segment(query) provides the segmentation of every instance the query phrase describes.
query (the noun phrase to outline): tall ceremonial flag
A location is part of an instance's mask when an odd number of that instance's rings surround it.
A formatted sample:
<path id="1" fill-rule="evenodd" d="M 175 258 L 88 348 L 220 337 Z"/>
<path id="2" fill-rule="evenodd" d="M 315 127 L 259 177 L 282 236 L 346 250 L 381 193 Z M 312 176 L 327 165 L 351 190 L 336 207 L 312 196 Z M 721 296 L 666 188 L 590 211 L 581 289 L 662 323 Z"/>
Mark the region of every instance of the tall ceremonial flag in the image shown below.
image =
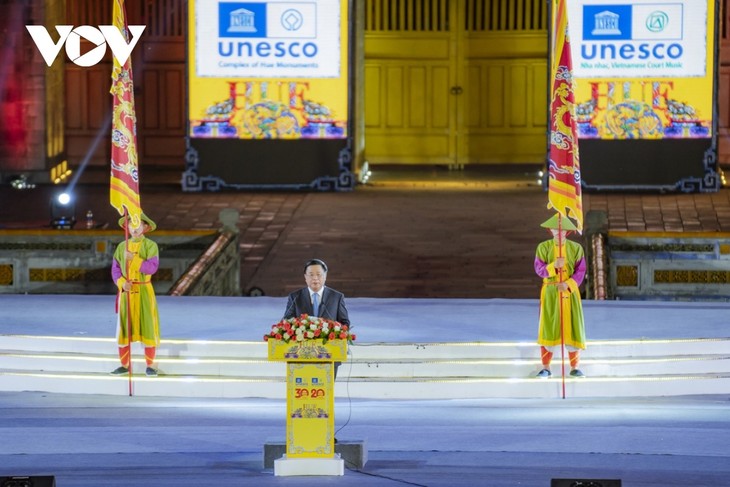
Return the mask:
<path id="1" fill-rule="evenodd" d="M 581 183 L 577 132 L 574 113 L 575 104 L 570 43 L 568 33 L 567 0 L 554 0 L 557 4 L 553 17 L 554 23 L 552 49 L 550 122 L 550 142 L 548 172 L 548 208 L 553 208 L 564 216 L 573 220 L 580 233 L 583 229 L 583 217 Z"/>
<path id="2" fill-rule="evenodd" d="M 110 92 L 113 97 L 111 166 L 110 195 L 110 204 L 122 215 L 128 214 L 133 227 L 137 227 L 140 223 L 141 205 L 140 207 L 135 105 L 134 100 L 131 56 L 121 65 L 114 55 L 113 59 L 112 84 Z M 119 29 L 128 44 L 129 37 L 124 0 L 113 0 L 113 25 Z"/>

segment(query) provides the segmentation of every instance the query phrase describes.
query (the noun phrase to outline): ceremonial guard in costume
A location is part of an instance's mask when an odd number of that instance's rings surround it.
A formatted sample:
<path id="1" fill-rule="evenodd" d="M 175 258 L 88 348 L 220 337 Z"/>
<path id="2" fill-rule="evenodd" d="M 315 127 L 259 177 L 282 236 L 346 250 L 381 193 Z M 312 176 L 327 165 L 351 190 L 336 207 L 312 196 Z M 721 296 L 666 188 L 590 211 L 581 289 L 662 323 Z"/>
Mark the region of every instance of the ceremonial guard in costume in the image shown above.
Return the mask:
<path id="1" fill-rule="evenodd" d="M 582 371 L 578 368 L 581 350 L 586 348 L 583 312 L 579 288 L 586 274 L 586 263 L 582 246 L 566 238 L 568 231 L 576 230 L 575 225 L 568 219 L 557 214 L 541 225 L 551 231 L 553 238 L 540 243 L 537 248 L 534 264 L 535 271 L 543 280 L 540 298 L 540 309 L 538 343 L 541 347 L 542 370 L 536 376 L 542 378 L 548 378 L 552 375 L 550 367 L 555 350 L 563 346 L 568 350 L 571 368 L 570 377 L 584 377 Z"/>
<path id="2" fill-rule="evenodd" d="M 156 224 L 142 212 L 139 228 L 129 227 L 130 239 L 117 245 L 112 264 L 112 278 L 118 289 L 117 298 L 118 323 L 117 336 L 121 366 L 111 372 L 115 375 L 128 374 L 131 358 L 131 342 L 141 342 L 145 348 L 146 376 L 157 376 L 157 371 L 154 365 L 156 349 L 159 344 L 159 317 L 155 293 L 151 281 L 151 276 L 157 272 L 159 265 L 159 253 L 157 244 L 144 235 L 156 229 Z M 123 228 L 127 221 L 123 218 L 118 221 Z M 127 335 L 131 328 L 131 340 Z"/>

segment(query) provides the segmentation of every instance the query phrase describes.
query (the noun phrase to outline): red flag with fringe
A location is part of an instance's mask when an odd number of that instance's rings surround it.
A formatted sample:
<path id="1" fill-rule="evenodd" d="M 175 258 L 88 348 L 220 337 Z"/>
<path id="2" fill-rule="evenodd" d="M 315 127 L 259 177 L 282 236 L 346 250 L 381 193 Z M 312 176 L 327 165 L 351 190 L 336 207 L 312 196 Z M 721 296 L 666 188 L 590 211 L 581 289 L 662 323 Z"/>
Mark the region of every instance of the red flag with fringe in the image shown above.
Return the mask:
<path id="1" fill-rule="evenodd" d="M 550 143 L 548 173 L 548 208 L 553 208 L 564 216 L 572 219 L 580 233 L 583 228 L 583 216 L 581 182 L 577 130 L 574 111 L 575 103 L 571 53 L 568 31 L 567 0 L 557 0 L 554 18 L 553 41 L 552 46 L 550 128 Z"/>
<path id="2" fill-rule="evenodd" d="M 127 58 L 123 65 L 113 56 L 112 86 L 110 92 L 113 97 L 110 203 L 122 215 L 128 213 L 133 227 L 139 226 L 141 210 L 139 191 L 138 155 L 137 150 L 136 123 L 131 56 Z M 113 0 L 113 25 L 119 29 L 128 44 L 130 39 L 124 0 Z"/>

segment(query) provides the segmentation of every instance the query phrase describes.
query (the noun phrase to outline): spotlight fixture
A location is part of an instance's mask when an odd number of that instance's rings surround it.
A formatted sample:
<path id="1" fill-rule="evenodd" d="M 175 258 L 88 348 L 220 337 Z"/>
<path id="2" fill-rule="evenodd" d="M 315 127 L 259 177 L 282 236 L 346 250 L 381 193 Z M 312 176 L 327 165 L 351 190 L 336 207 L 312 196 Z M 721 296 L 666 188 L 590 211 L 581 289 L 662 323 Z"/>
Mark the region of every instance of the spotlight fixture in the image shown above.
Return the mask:
<path id="1" fill-rule="evenodd" d="M 10 178 L 10 184 L 14 189 L 19 190 L 31 189 L 35 188 L 35 184 L 29 182 L 27 177 L 24 173 Z"/>
<path id="2" fill-rule="evenodd" d="M 359 178 L 359 182 L 362 184 L 367 184 L 368 181 L 372 173 L 369 169 L 369 164 L 366 160 L 362 166 L 360 172 Z"/>
<path id="3" fill-rule="evenodd" d="M 76 222 L 75 213 L 75 206 L 72 195 L 66 192 L 55 195 L 51 200 L 51 227 L 55 229 L 63 229 L 67 230 L 73 228 Z"/>
<path id="4" fill-rule="evenodd" d="M 13 476 L 11 477 L 0 477 L 0 487 L 55 487 L 56 485 L 54 476 L 34 476 L 30 477 L 22 476 Z"/>

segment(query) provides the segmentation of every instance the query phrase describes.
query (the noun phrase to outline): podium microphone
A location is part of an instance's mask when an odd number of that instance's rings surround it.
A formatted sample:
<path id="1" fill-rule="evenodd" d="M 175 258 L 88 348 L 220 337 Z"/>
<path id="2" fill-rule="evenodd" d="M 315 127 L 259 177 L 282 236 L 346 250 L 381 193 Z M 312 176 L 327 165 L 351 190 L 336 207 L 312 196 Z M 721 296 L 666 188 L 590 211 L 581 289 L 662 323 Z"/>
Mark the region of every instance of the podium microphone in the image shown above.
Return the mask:
<path id="1" fill-rule="evenodd" d="M 287 308 L 286 308 L 283 319 L 286 319 L 290 317 L 290 313 L 294 307 L 295 303 L 295 302 L 293 299 Z"/>

